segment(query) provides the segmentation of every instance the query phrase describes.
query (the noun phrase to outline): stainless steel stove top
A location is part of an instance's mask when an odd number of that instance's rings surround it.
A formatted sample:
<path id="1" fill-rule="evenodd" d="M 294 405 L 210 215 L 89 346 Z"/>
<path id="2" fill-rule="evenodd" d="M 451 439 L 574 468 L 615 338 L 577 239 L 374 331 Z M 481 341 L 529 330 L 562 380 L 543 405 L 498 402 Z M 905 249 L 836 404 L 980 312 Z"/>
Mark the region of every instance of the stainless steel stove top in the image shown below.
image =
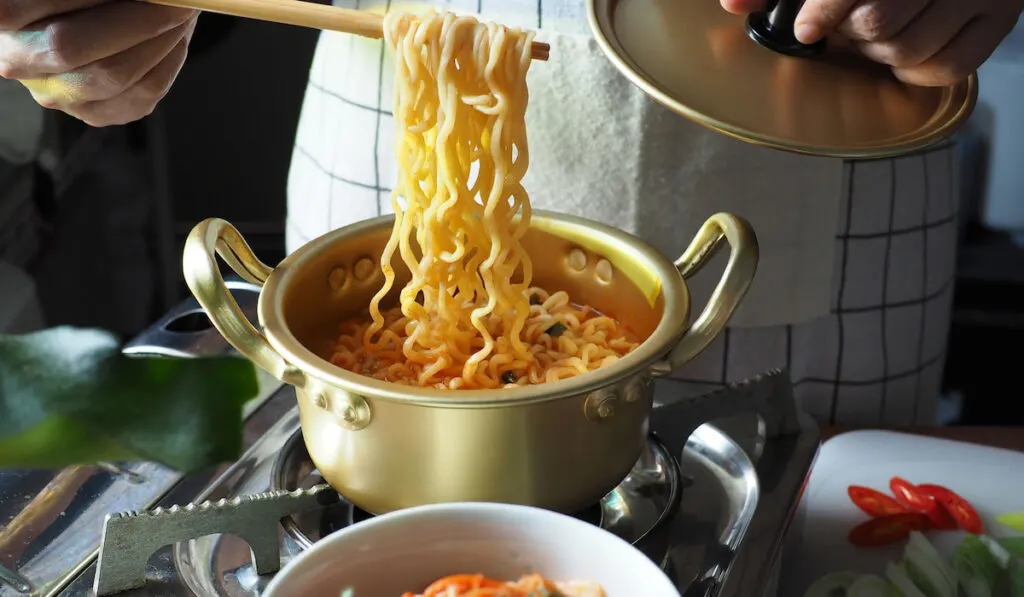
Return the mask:
<path id="1" fill-rule="evenodd" d="M 661 564 L 687 597 L 708 595 L 739 596 L 771 594 L 783 539 L 819 444 L 818 429 L 808 418 L 784 407 L 762 412 L 769 438 L 758 432 L 757 417 L 750 414 L 717 420 L 715 414 L 741 412 L 764 406 L 764 396 L 733 401 L 732 411 L 720 401 L 680 399 L 682 386 L 669 381 L 656 383 L 656 408 L 651 425 L 662 441 L 653 441 L 631 476 L 599 505 L 579 515 L 628 539 Z M 73 468 L 60 471 L 0 471 L 0 597 L 92 595 L 105 515 L 257 494 L 280 488 L 314 487 L 317 473 L 303 458 L 293 391 L 264 375 L 261 396 L 248 409 L 245 456 L 224 471 L 185 477 L 154 464 Z M 120 594 L 132 596 L 256 596 L 271 576 L 255 574 L 250 546 L 232 534 L 198 534 L 230 530 L 213 525 L 183 541 L 158 549 L 145 566 L 145 587 Z M 126 351 L 182 356 L 225 353 L 230 350 L 216 331 L 208 328 L 197 304 L 187 300 L 127 347 Z M 360 514 L 343 502 L 287 518 L 276 528 L 276 549 L 285 564 L 315 538 L 359 519 Z M 244 311 L 254 320 L 257 290 L 238 281 L 232 287 Z M 104 577 L 111 573 L 110 564 L 128 565 L 109 541 L 104 550 Z M 33 587 L 26 593 L 18 589 L 19 582 Z"/>

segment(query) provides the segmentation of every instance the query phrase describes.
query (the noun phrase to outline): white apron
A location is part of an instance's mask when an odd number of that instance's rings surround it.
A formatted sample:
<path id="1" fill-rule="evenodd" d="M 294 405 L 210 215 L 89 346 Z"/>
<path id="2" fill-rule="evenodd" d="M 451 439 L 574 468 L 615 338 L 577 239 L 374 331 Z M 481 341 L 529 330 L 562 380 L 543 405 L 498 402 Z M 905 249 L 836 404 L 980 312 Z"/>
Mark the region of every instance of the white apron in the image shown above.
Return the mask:
<path id="1" fill-rule="evenodd" d="M 730 211 L 751 220 L 762 250 L 757 279 L 728 330 L 698 358 L 674 374 L 700 392 L 780 366 L 789 369 L 803 407 L 823 423 L 905 425 L 935 421 L 950 320 L 958 208 L 954 152 L 950 144 L 900 159 L 849 163 L 757 148 L 701 128 L 652 102 L 613 68 L 589 36 L 584 0 L 465 0 L 435 3 L 512 25 L 537 29 L 541 40 L 552 44 L 551 62 L 533 64 L 530 74 L 531 101 L 528 118 L 531 165 L 524 183 L 536 207 L 584 216 L 635 233 L 674 260 L 705 219 L 717 211 Z M 390 192 L 396 180 L 393 139 L 391 58 L 380 41 L 324 32 L 315 55 L 298 129 L 288 188 L 287 249 L 291 251 L 334 228 L 390 212 Z M 694 310 L 700 309 L 721 272 L 725 251 L 693 280 Z M 431 3 L 392 3 L 381 0 L 335 0 L 347 8 L 418 10 Z"/>

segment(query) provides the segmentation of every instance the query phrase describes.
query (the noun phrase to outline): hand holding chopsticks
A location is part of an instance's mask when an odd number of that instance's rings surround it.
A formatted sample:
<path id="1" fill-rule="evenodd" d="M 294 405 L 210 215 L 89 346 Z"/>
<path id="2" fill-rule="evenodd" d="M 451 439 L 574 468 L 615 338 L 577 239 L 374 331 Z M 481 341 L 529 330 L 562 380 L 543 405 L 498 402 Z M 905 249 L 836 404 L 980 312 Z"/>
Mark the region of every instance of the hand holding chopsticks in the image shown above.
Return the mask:
<path id="1" fill-rule="evenodd" d="M 349 33 L 376 39 L 383 37 L 383 16 L 365 11 L 347 9 L 298 0 L 145 0 L 151 3 L 184 8 L 197 9 L 203 11 L 253 19 L 325 30 Z M 532 57 L 537 60 L 547 60 L 550 48 L 548 44 L 534 42 L 532 48 Z"/>

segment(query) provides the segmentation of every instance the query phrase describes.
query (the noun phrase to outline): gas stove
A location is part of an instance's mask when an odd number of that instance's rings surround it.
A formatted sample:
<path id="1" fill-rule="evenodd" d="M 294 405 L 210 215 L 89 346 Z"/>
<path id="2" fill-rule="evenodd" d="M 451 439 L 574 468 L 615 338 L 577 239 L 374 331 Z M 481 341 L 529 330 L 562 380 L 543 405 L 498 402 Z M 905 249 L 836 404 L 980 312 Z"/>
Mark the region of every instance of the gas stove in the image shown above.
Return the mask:
<path id="1" fill-rule="evenodd" d="M 185 476 L 151 463 L 74 467 L 59 471 L 0 471 L 0 597 L 86 595 L 256 597 L 281 566 L 325 535 L 373 516 L 356 508 L 326 485 L 310 460 L 302 440 L 293 389 L 261 373 L 261 392 L 246 410 L 246 452 L 236 463 L 215 472 Z M 796 409 L 785 375 L 775 375 L 701 398 L 686 396 L 687 386 L 666 380 L 657 381 L 650 439 L 639 461 L 616 489 L 576 516 L 628 540 L 661 566 L 687 596 L 774 595 L 783 540 L 819 445 L 817 426 Z M 232 352 L 193 300 L 186 300 L 124 348 L 126 353 L 189 357 Z M 229 285 L 246 315 L 254 321 L 259 288 L 234 280 Z"/>

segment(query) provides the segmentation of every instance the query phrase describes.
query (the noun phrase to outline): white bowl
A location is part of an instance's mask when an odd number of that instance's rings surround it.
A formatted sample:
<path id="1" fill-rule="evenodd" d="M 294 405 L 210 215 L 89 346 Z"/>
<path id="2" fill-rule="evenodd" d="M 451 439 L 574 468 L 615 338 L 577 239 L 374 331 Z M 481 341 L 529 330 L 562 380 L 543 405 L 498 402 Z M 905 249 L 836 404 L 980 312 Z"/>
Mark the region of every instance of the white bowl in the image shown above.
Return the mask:
<path id="1" fill-rule="evenodd" d="M 556 581 L 594 581 L 602 585 L 608 597 L 681 597 L 669 579 L 647 556 L 619 537 L 579 519 L 537 508 L 493 503 L 449 503 L 405 509 L 379 516 L 331 534 L 285 566 L 268 586 L 263 597 L 340 597 L 343 590 L 351 587 L 353 597 L 399 597 L 406 591 L 417 593 L 442 576 L 460 573 L 480 573 L 500 580 L 513 580 L 534 572 Z"/>

